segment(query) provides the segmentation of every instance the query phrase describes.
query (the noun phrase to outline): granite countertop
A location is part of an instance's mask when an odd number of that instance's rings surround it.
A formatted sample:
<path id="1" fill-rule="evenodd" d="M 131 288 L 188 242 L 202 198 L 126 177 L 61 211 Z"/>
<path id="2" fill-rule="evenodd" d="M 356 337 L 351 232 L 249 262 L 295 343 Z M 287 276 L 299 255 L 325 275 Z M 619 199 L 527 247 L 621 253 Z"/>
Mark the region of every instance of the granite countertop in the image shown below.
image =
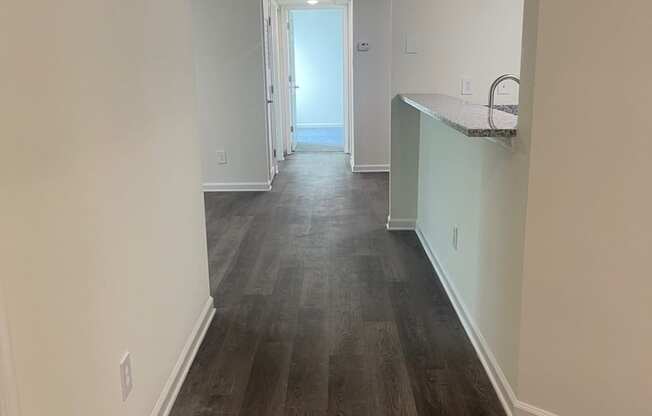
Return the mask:
<path id="1" fill-rule="evenodd" d="M 469 137 L 476 137 L 508 139 L 517 136 L 517 128 L 518 116 L 494 108 L 494 126 L 489 126 L 489 107 L 481 105 L 468 103 L 460 99 L 440 94 L 399 94 L 401 100 L 428 115 L 442 122 Z"/>

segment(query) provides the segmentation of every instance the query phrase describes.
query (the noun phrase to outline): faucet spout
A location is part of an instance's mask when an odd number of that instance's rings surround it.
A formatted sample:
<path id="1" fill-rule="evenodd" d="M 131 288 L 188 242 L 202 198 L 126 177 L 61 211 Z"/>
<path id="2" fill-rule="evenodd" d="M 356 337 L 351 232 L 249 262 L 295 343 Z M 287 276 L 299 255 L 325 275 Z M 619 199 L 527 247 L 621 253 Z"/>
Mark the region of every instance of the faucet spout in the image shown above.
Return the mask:
<path id="1" fill-rule="evenodd" d="M 490 89 L 489 98 L 489 123 L 491 128 L 496 128 L 493 119 L 493 115 L 495 100 L 495 93 L 499 85 L 503 82 L 507 80 L 512 80 L 520 85 L 520 80 L 518 76 L 511 74 L 506 74 L 497 78 L 492 84 Z"/>

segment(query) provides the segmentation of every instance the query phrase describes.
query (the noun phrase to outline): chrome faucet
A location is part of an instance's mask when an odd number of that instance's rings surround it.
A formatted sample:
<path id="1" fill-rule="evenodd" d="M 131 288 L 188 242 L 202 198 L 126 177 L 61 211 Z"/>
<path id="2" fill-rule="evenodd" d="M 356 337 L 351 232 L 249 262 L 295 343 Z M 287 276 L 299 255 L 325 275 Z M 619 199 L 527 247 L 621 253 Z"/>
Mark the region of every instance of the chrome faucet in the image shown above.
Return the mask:
<path id="1" fill-rule="evenodd" d="M 520 79 L 516 75 L 510 74 L 506 74 L 497 78 L 492 84 L 490 89 L 489 98 L 489 121 L 490 127 L 494 129 L 496 128 L 493 119 L 493 115 L 495 99 L 495 92 L 499 85 L 503 82 L 507 80 L 512 80 L 516 82 L 516 83 L 520 85 Z"/>

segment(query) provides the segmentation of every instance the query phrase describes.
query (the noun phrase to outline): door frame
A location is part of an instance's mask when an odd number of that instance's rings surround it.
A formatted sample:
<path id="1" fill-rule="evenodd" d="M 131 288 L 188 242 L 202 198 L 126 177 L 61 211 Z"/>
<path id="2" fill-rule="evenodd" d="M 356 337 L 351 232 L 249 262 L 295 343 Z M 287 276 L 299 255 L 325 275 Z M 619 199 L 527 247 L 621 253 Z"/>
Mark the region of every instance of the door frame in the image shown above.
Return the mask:
<path id="1" fill-rule="evenodd" d="M 312 6 L 307 4 L 290 4 L 281 6 L 279 28 L 285 28 L 281 32 L 279 38 L 279 48 L 281 65 L 279 67 L 281 83 L 286 86 L 281 90 L 285 92 L 280 98 L 282 111 L 282 119 L 278 121 L 284 126 L 283 137 L 284 153 L 289 154 L 293 153 L 293 146 L 291 98 L 289 93 L 290 59 L 290 38 L 289 34 L 290 26 L 290 10 L 320 9 L 343 9 L 342 31 L 343 37 L 343 75 L 344 79 L 343 86 L 344 116 L 344 153 L 353 154 L 354 144 L 353 113 L 353 62 L 352 27 L 353 23 L 351 2 L 331 4 L 324 4 L 320 3 Z"/>
<path id="2" fill-rule="evenodd" d="M 274 148 L 276 156 L 276 161 L 283 161 L 285 158 L 283 147 L 283 135 L 284 129 L 282 109 L 282 96 L 283 84 L 280 77 L 281 73 L 281 66 L 282 62 L 279 48 L 281 43 L 280 38 L 280 26 L 282 10 L 277 0 L 269 0 L 270 2 L 272 39 L 272 55 L 274 72 L 273 75 L 273 84 L 275 87 L 275 103 L 274 107 L 275 129 L 275 137 Z"/>
<path id="3" fill-rule="evenodd" d="M 274 65 L 274 45 L 275 41 L 273 33 L 273 24 L 271 11 L 272 7 L 271 0 L 261 0 L 262 18 L 262 29 L 264 88 L 265 111 L 268 170 L 268 177 L 270 185 L 278 172 L 278 164 L 275 156 L 276 150 L 276 125 L 277 121 L 276 112 L 276 107 L 278 106 L 275 82 L 275 75 L 277 71 Z"/>

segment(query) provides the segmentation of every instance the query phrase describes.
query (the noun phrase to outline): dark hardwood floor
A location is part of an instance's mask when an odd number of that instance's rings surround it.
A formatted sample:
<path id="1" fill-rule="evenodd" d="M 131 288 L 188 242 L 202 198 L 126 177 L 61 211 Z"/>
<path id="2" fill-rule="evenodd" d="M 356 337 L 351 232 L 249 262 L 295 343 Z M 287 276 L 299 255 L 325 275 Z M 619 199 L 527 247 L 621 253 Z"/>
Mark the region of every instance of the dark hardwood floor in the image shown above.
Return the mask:
<path id="1" fill-rule="evenodd" d="M 501 405 L 448 299 L 414 233 L 385 231 L 388 206 L 388 174 L 351 174 L 342 153 L 300 153 L 283 163 L 271 193 L 209 193 L 205 198 L 207 221 L 211 286 L 218 310 L 174 407 L 172 416 L 234 416 L 238 415 L 347 416 L 413 415 L 504 416 Z"/>

